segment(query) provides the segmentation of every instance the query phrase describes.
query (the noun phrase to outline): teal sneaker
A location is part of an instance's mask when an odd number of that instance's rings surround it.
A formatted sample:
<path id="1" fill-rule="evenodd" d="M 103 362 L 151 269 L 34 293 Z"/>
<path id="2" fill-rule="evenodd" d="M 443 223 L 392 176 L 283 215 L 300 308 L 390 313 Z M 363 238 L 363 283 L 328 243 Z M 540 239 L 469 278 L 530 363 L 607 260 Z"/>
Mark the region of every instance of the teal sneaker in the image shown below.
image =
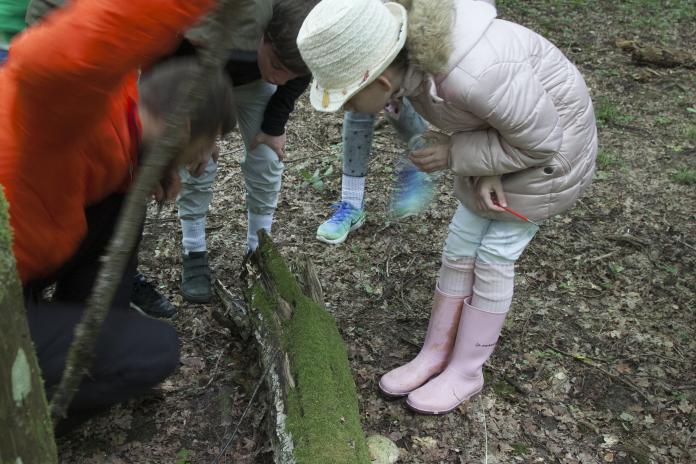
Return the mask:
<path id="1" fill-rule="evenodd" d="M 434 195 L 434 185 L 433 181 L 429 175 L 419 170 L 410 161 L 402 166 L 397 173 L 397 181 L 392 198 L 391 207 L 391 215 L 396 219 L 401 219 L 422 213 L 429 205 Z"/>
<path id="2" fill-rule="evenodd" d="M 320 241 L 331 244 L 339 244 L 344 242 L 350 233 L 363 225 L 366 217 L 364 210 L 353 207 L 347 202 L 342 201 L 331 206 L 335 211 L 333 215 L 317 229 L 316 238 Z"/>

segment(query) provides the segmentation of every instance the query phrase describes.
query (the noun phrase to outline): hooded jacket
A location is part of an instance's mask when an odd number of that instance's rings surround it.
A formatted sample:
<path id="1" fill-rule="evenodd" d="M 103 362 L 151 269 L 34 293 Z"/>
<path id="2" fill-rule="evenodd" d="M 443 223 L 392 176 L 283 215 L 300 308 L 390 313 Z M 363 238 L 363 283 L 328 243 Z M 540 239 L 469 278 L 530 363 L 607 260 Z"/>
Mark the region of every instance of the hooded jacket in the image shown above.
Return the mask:
<path id="1" fill-rule="evenodd" d="M 48 275 L 60 267 L 75 251 L 86 232 L 85 208 L 99 202 L 112 193 L 125 190 L 129 185 L 137 159 L 139 133 L 137 115 L 137 69 L 173 49 L 178 34 L 192 24 L 213 6 L 213 0 L 88 0 L 74 0 L 64 10 L 57 12 L 40 25 L 29 29 L 13 42 L 8 62 L 0 71 L 0 138 L 0 180 L 10 205 L 11 224 L 14 232 L 13 246 L 22 283 Z"/>
<path id="2" fill-rule="evenodd" d="M 508 206 L 534 220 L 542 220 L 569 209 L 591 183 L 597 149 L 596 123 L 589 92 L 579 71 L 553 44 L 538 34 L 522 26 L 496 18 L 495 8 L 485 2 L 469 0 L 413 0 L 410 5 L 407 45 L 411 61 L 401 93 L 409 96 L 416 110 L 434 126 L 450 134 L 450 166 L 455 175 L 455 195 L 466 207 L 490 219 L 510 221 L 519 220 L 507 213 L 481 212 L 477 206 L 476 178 L 483 176 L 501 175 Z"/>
<path id="3" fill-rule="evenodd" d="M 0 0 L 0 49 L 7 49 L 10 41 L 13 36 L 25 28 L 26 24 L 24 20 L 24 16 L 27 6 L 28 0 Z"/>
<path id="4" fill-rule="evenodd" d="M 248 78 L 248 74 L 254 74 L 254 80 L 261 78 L 257 63 L 257 50 L 273 14 L 273 0 L 237 0 L 235 7 L 235 13 L 230 19 L 230 29 L 225 46 L 230 52 L 230 62 L 226 69 L 235 86 L 251 82 Z M 270 136 L 279 136 L 285 133 L 285 127 L 296 101 L 307 88 L 312 76 L 308 74 L 291 80 L 279 87 L 269 101 L 262 121 L 261 130 Z M 198 47 L 209 47 L 218 45 L 210 43 L 213 35 L 209 17 L 207 15 L 185 33 L 186 38 Z M 67 0 L 31 0 L 28 7 L 26 17 L 28 24 L 34 24 L 53 10 L 65 4 Z"/>

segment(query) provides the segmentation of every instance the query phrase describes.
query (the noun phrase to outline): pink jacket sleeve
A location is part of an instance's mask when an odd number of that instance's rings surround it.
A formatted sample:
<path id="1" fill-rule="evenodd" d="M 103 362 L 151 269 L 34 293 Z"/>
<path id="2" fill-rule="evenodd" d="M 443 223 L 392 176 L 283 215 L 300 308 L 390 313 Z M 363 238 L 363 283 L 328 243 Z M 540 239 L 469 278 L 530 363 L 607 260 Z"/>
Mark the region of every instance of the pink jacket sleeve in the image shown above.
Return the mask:
<path id="1" fill-rule="evenodd" d="M 563 138 L 563 131 L 558 113 L 553 102 L 539 81 L 528 63 L 504 63 L 494 65 L 478 77 L 464 98 L 464 103 L 469 111 L 487 122 L 492 127 L 485 130 L 455 133 L 451 140 L 451 168 L 456 174 L 464 176 L 485 176 L 506 174 L 546 163 L 560 150 Z"/>

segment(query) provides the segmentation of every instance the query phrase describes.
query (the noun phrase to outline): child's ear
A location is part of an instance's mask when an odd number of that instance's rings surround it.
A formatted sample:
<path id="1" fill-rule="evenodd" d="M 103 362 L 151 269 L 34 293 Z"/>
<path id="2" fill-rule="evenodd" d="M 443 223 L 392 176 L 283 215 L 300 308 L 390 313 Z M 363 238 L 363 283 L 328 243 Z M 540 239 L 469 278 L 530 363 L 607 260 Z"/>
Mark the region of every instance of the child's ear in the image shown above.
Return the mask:
<path id="1" fill-rule="evenodd" d="M 393 85 L 391 81 L 388 77 L 383 74 L 382 74 L 373 82 L 377 83 L 385 92 L 394 92 L 395 90 Z"/>

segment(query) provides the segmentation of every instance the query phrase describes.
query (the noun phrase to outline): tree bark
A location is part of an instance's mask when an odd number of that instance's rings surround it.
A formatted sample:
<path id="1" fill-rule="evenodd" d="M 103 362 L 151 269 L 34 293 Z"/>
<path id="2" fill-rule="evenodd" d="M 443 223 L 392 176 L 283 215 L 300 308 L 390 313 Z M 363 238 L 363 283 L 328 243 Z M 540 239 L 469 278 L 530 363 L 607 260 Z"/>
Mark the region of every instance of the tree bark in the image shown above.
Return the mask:
<path id="1" fill-rule="evenodd" d="M 247 309 L 244 315 L 249 320 L 249 327 L 259 347 L 261 363 L 264 369 L 268 388 L 270 411 L 268 419 L 269 430 L 276 463 L 325 464 L 370 463 L 365 437 L 361 427 L 357 393 L 351 373 L 345 346 L 336 326 L 335 320 L 322 306 L 322 293 L 317 276 L 310 262 L 305 259 L 300 266 L 304 290 L 300 286 L 268 236 L 261 230 L 259 247 L 252 255 L 246 295 Z"/>
<path id="2" fill-rule="evenodd" d="M 109 244 L 103 266 L 100 271 L 83 317 L 75 331 L 75 338 L 69 352 L 63 376 L 51 402 L 51 412 L 54 419 L 64 417 L 84 375 L 92 365 L 96 340 L 139 234 L 142 217 L 149 198 L 168 167 L 187 142 L 185 129 L 191 112 L 203 99 L 207 83 L 223 65 L 227 57 L 227 49 L 219 46 L 201 50 L 200 66 L 189 82 L 183 86 L 176 111 L 166 118 L 166 126 L 164 134 L 145 157 L 139 169 L 134 183 L 128 194 L 113 237 Z M 214 30 L 212 44 L 227 43 L 226 35 L 234 32 L 224 24 L 234 17 L 239 0 L 220 0 L 217 9 L 211 16 L 209 26 Z"/>
<path id="3" fill-rule="evenodd" d="M 21 285 L 16 270 L 16 266 L 12 250 L 12 235 L 8 219 L 6 200 L 0 187 L 0 316 L 0 398 L 0 463 L 17 464 L 43 463 L 48 464 L 58 463 L 53 432 L 39 367 L 29 332 Z"/>

